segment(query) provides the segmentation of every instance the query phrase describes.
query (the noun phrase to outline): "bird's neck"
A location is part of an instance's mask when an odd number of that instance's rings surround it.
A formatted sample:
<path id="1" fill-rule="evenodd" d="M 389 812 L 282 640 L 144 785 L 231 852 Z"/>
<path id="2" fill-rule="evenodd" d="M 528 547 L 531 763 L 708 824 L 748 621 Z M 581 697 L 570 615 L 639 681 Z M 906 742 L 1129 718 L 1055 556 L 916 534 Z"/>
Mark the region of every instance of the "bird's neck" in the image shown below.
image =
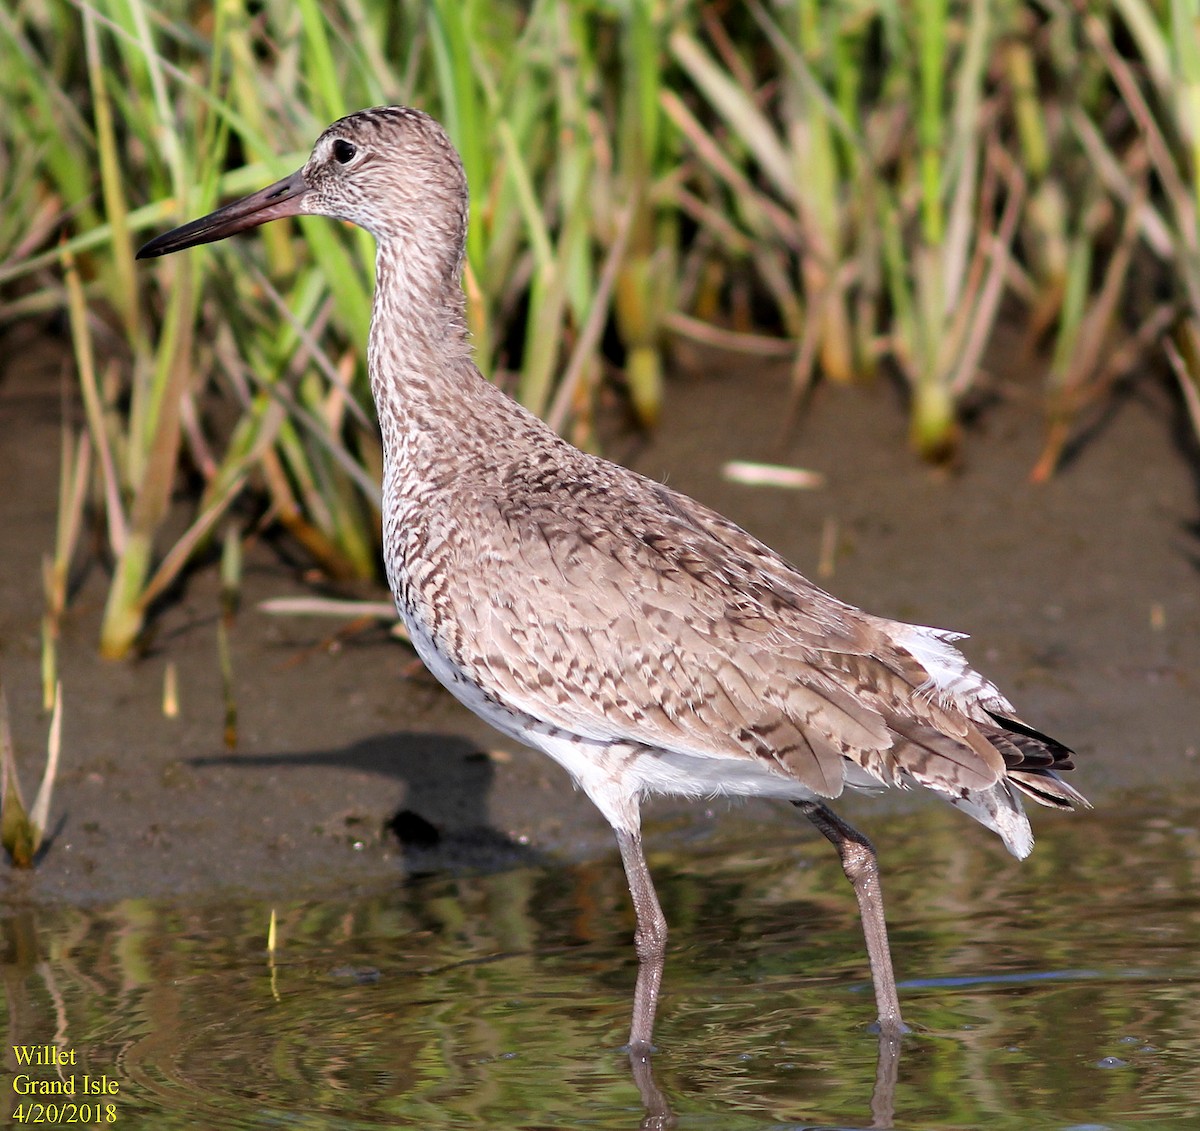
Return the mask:
<path id="1" fill-rule="evenodd" d="M 381 243 L 376 261 L 376 283 L 368 350 L 368 369 L 387 457 L 397 459 L 419 447 L 436 447 L 455 435 L 469 434 L 478 415 L 473 403 L 491 388 L 475 367 L 466 324 L 464 296 L 458 274 L 458 264 L 437 264 L 423 260 L 418 251 L 408 247 L 399 252 Z"/>

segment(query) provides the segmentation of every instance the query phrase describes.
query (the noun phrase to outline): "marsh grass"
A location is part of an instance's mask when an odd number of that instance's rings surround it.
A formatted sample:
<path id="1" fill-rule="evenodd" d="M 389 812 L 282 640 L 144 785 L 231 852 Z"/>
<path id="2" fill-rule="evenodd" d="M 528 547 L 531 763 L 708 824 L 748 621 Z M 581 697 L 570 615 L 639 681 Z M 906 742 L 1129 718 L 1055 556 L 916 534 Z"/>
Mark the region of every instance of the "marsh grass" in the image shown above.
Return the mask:
<path id="1" fill-rule="evenodd" d="M 99 516 L 111 577 L 100 640 L 105 655 L 129 655 L 158 603 L 196 563 L 220 559 L 219 532 L 279 525 L 335 580 L 376 573 L 380 452 L 365 385 L 363 349 L 370 312 L 373 247 L 364 233 L 314 219 L 145 266 L 132 258 L 141 239 L 291 171 L 327 121 L 362 106 L 396 101 L 420 104 L 445 122 L 473 186 L 465 282 L 470 326 L 484 372 L 577 441 L 588 445 L 600 389 L 617 387 L 643 425 L 657 421 L 671 344 L 682 337 L 791 361 L 795 406 L 818 379 L 848 382 L 886 371 L 907 389 L 913 446 L 930 460 L 958 457 L 962 404 L 991 383 L 981 364 L 1000 310 L 1026 318 L 1031 349 L 1049 344 L 1046 447 L 1033 477 L 1052 474 L 1079 423 L 1142 358 L 1166 353 L 1192 412 L 1200 402 L 1200 127 L 1200 0 L 1020 4 L 1013 0 L 704 3 L 687 0 L 534 3 L 239 0 L 187 10 L 135 0 L 21 0 L 0 10 L 0 95 L 20 112 L 0 117 L 0 321 L 67 313 L 85 430 L 64 436 L 59 534 L 45 575 L 44 700 L 53 700 L 57 626 L 68 603 L 83 514 Z"/>
<path id="2" fill-rule="evenodd" d="M 2 680 L 0 680 L 0 840 L 14 866 L 24 869 L 32 866 L 42 845 L 49 820 L 50 803 L 57 774 L 61 745 L 62 699 L 61 683 L 56 686 L 50 713 L 46 762 L 41 782 L 32 808 L 27 808 L 22 795 L 16 763 L 16 754 L 9 721 L 7 697 Z"/>

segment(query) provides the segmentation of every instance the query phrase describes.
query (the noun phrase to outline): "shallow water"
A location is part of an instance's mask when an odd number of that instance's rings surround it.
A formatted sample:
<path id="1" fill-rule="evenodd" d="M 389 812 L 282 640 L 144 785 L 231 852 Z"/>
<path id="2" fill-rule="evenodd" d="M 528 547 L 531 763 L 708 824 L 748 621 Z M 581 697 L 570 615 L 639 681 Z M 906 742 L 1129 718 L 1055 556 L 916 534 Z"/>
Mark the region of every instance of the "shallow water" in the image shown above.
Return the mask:
<path id="1" fill-rule="evenodd" d="M 798 821 L 792 842 L 776 834 L 765 847 L 745 812 L 727 814 L 688 845 L 688 830 L 660 830 L 671 851 L 650 856 L 672 932 L 652 1070 L 666 1107 L 654 1125 L 693 1128 L 841 1127 L 1105 1129 L 1191 1126 L 1200 1105 L 1200 809 L 1141 795 L 1092 813 L 1038 821 L 1038 850 L 1022 865 L 955 813 L 932 806 L 870 823 L 881 850 L 894 953 L 908 1020 L 916 1030 L 900 1049 L 894 1092 L 876 1085 L 878 1042 L 869 1030 L 872 1000 L 853 899 L 831 852 Z M 119 1086 L 103 1098 L 118 1127 L 327 1128 L 379 1127 L 636 1128 L 648 1118 L 623 1045 L 635 972 L 628 898 L 615 853 L 588 864 L 550 863 L 481 875 L 400 877 L 389 887 L 275 905 L 279 942 L 273 960 L 266 951 L 270 901 L 179 902 L 130 900 L 104 908 L 1 905 L 7 1070 L 0 1114 L 16 1125 L 19 1076 L 75 1082 L 76 1094 L 25 1099 L 84 1104 L 83 1077 Z M 49 1045 L 76 1056 L 60 1069 L 17 1067 L 13 1046 Z"/>

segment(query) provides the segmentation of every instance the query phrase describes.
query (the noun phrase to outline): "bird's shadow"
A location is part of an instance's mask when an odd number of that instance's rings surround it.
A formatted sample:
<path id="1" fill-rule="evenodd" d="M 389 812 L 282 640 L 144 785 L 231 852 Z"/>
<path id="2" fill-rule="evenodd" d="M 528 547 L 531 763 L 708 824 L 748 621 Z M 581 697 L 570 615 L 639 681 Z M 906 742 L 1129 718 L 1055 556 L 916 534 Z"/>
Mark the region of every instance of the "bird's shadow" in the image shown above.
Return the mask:
<path id="1" fill-rule="evenodd" d="M 403 782 L 404 801 L 383 819 L 382 836 L 393 836 L 403 849 L 405 867 L 409 872 L 464 871 L 493 871 L 546 863 L 547 856 L 495 828 L 489 821 L 487 802 L 494 780 L 494 762 L 478 745 L 460 736 L 417 732 L 397 732 L 369 737 L 340 748 L 253 754 L 234 753 L 193 757 L 187 763 L 194 768 L 221 767 L 247 771 L 314 768 L 331 768 Z"/>

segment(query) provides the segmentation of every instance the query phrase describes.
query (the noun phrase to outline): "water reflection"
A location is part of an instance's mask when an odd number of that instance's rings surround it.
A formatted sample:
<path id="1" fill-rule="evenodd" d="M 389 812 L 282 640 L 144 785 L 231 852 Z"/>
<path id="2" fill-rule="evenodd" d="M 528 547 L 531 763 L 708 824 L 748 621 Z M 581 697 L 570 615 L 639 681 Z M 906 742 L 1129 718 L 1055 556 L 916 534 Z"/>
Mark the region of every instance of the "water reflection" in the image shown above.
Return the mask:
<path id="1" fill-rule="evenodd" d="M 874 1006 L 853 898 L 825 846 L 801 835 L 763 847 L 761 832 L 731 816 L 721 841 L 653 860 L 672 934 L 653 1062 L 632 1064 L 623 1050 L 636 964 L 629 941 L 633 926 L 619 861 L 528 866 L 486 876 L 430 875 L 375 892 L 277 904 L 279 949 L 272 964 L 266 953 L 267 902 L 229 900 L 200 906 L 131 900 L 105 909 L 0 905 L 6 1070 L 0 1119 L 14 1118 L 15 1046 L 50 1045 L 78 1053 L 76 1071 L 119 1080 L 120 1127 L 590 1127 L 1033 1127 L 1185 1125 L 1200 1091 L 1200 813 L 1156 802 L 1049 824 L 1031 861 L 1017 865 L 937 809 L 870 827 L 881 847 L 902 999 L 916 1030 L 899 1049 L 883 1048 L 869 1028 Z"/>

